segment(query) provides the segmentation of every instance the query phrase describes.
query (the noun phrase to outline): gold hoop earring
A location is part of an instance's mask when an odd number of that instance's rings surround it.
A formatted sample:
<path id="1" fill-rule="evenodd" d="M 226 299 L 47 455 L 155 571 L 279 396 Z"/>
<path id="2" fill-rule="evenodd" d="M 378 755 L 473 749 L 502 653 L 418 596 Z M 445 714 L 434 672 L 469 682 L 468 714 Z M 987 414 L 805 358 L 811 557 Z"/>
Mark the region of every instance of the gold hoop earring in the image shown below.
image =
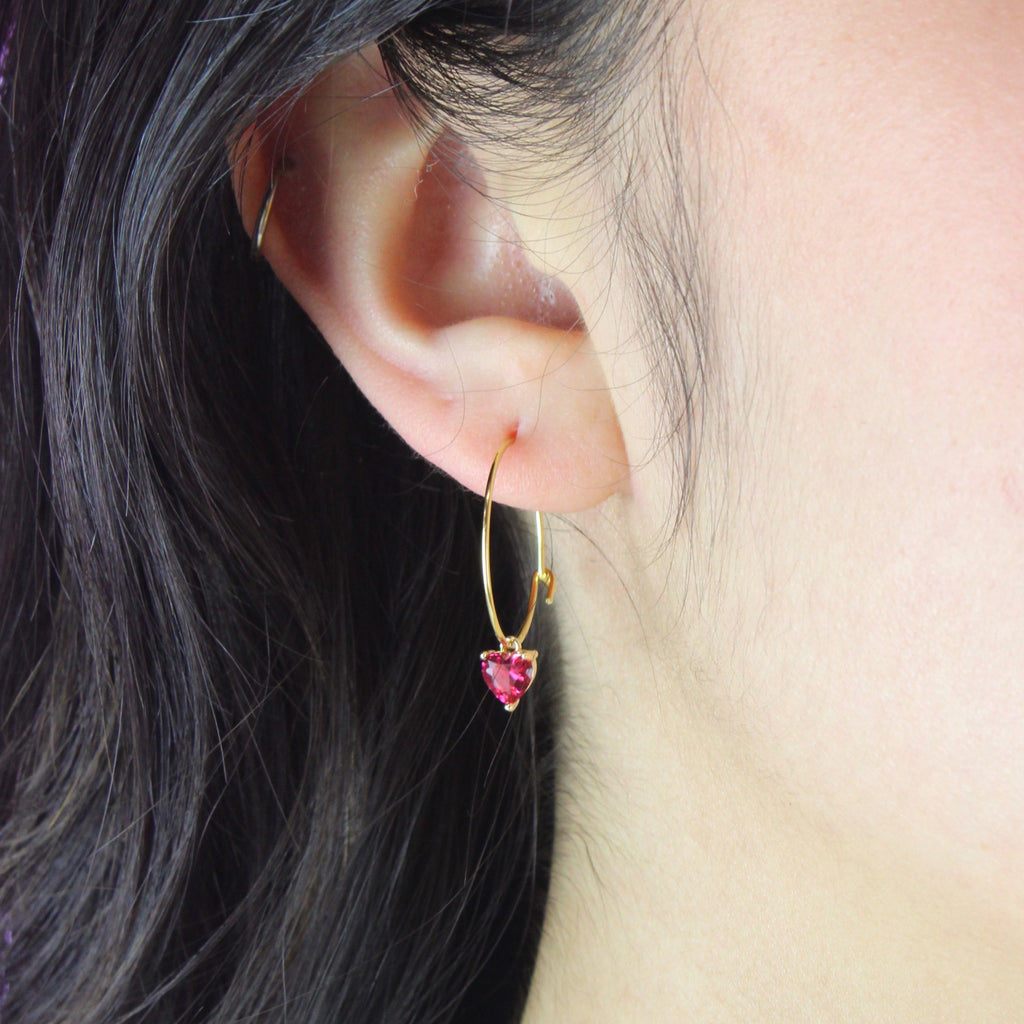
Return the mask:
<path id="1" fill-rule="evenodd" d="M 537 567 L 532 576 L 526 616 L 519 631 L 514 634 L 506 634 L 501 626 L 494 603 L 490 562 L 490 532 L 493 489 L 501 457 L 514 441 L 510 438 L 501 445 L 492 462 L 485 493 L 481 549 L 481 557 L 485 597 L 490 620 L 499 644 L 499 649 L 482 652 L 480 656 L 481 671 L 487 686 L 508 712 L 514 711 L 523 695 L 536 677 L 537 651 L 523 649 L 522 645 L 533 621 L 540 584 L 546 587 L 545 603 L 551 604 L 554 598 L 556 583 L 554 573 L 546 564 L 545 539 L 543 517 L 540 511 L 535 512 L 537 548 Z"/>
<path id="2" fill-rule="evenodd" d="M 277 180 L 272 174 L 268 187 L 261 204 L 252 235 L 250 252 L 252 259 L 259 261 L 262 257 L 262 247 L 265 231 L 269 222 L 270 214 L 277 186 Z"/>

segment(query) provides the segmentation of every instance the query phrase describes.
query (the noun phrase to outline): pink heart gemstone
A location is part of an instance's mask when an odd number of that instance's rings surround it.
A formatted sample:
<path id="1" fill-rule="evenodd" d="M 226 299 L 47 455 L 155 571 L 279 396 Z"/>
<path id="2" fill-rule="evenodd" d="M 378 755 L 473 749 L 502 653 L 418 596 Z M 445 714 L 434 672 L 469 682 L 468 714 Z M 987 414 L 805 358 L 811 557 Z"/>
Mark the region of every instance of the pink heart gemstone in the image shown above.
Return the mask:
<path id="1" fill-rule="evenodd" d="M 481 653 L 481 668 L 484 680 L 495 697 L 510 710 L 513 709 L 532 682 L 536 672 L 536 651 L 489 651 Z"/>

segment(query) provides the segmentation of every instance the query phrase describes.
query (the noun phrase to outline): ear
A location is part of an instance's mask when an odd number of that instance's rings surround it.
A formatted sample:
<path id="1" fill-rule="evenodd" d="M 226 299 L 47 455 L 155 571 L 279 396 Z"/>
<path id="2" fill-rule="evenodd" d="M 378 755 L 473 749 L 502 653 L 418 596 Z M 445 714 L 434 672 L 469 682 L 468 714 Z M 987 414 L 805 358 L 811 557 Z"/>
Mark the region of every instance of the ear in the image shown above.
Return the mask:
<path id="1" fill-rule="evenodd" d="M 496 485 L 495 499 L 517 507 L 569 512 L 591 507 L 623 487 L 628 476 L 623 440 L 601 364 L 572 296 L 559 281 L 534 268 L 507 214 L 488 196 L 481 171 L 467 148 L 448 134 L 425 140 L 414 132 L 374 54 L 341 63 L 246 134 L 234 153 L 234 188 L 245 225 L 253 228 L 272 172 L 277 184 L 261 250 L 280 280 L 303 306 L 357 384 L 409 445 L 470 489 L 482 494 L 493 455 L 506 438 L 515 437 Z"/>

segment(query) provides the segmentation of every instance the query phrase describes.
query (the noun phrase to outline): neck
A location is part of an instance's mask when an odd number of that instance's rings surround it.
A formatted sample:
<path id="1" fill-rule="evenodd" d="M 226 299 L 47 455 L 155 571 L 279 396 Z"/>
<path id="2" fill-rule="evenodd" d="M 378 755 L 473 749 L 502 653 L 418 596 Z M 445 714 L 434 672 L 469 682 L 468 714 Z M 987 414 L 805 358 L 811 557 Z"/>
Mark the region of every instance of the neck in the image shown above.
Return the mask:
<path id="1" fill-rule="evenodd" d="M 566 703 L 553 873 L 547 915 L 524 1024 L 727 1020 L 921 1022 L 961 1020 L 1017 1021 L 1024 996 L 1019 957 L 994 950 L 966 909 L 952 906 L 941 879 L 878 868 L 879 859 L 837 836 L 752 756 L 744 710 L 707 704 L 705 675 L 651 652 L 669 651 L 666 638 L 652 633 L 651 620 L 624 629 L 623 607 L 644 606 L 631 586 L 629 599 L 610 600 L 588 575 L 604 571 L 593 561 L 563 574 L 582 582 L 568 622 L 592 624 L 601 644 L 569 643 Z"/>

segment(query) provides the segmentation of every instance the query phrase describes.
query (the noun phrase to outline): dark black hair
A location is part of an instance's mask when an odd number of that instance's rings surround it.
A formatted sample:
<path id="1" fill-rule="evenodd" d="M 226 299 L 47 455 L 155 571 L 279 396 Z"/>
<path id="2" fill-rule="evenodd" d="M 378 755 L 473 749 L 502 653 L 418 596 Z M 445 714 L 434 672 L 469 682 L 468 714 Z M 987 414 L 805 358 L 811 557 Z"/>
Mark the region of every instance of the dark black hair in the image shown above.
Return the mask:
<path id="1" fill-rule="evenodd" d="M 507 1021 L 519 1015 L 542 917 L 553 810 L 555 675 L 547 639 L 544 684 L 510 717 L 491 701 L 478 675 L 477 652 L 492 644 L 478 577 L 479 501 L 411 453 L 368 405 L 265 265 L 252 262 L 230 189 L 228 151 L 245 125 L 338 59 L 376 41 L 416 115 L 446 118 L 466 134 L 560 111 L 559 134 L 581 143 L 600 121 L 600 83 L 623 64 L 627 32 L 614 19 L 627 5 L 565 0 L 11 0 L 0 4 L 0 31 L 12 30 L 3 68 L 0 181 L 0 917 L 11 930 L 0 963 L 4 1024 L 115 1021 Z M 502 519 L 495 577 L 515 590 L 498 598 L 511 617 L 522 578 L 509 522 Z"/>

